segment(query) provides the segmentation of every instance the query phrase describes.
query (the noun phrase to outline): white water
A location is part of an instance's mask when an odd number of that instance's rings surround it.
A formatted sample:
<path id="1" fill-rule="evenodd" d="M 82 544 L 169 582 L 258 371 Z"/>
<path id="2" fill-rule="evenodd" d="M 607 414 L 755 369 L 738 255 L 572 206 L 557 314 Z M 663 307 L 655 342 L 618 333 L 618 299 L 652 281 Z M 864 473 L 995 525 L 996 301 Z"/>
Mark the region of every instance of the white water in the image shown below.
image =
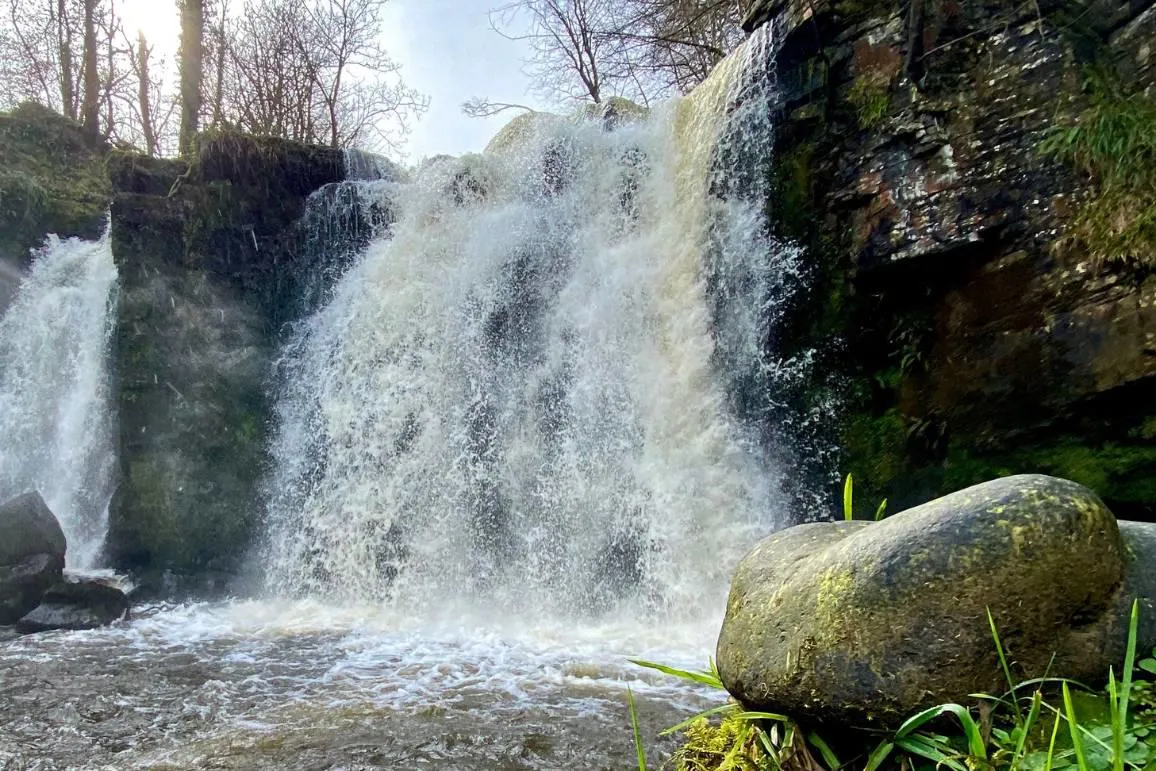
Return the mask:
<path id="1" fill-rule="evenodd" d="M 302 324 L 284 352 L 264 561 L 273 593 L 376 603 L 422 619 L 498 613 L 510 617 L 662 619 L 665 623 L 718 618 L 732 565 L 761 535 L 782 524 L 779 479 L 756 427 L 732 410 L 731 378 L 755 379 L 775 366 L 763 351 L 769 309 L 782 275 L 794 272 L 796 255 L 765 236 L 765 188 L 724 184 L 728 175 L 752 170 L 717 167 L 720 142 L 738 163 L 769 156 L 772 89 L 768 31 L 757 34 L 690 97 L 657 111 L 647 122 L 606 131 L 599 121 L 542 120 L 497 152 L 434 163 L 396 193 L 398 222 L 369 248 L 336 286 L 330 303 Z"/>
<path id="2" fill-rule="evenodd" d="M 114 463 L 113 426 L 109 403 L 108 347 L 112 330 L 117 275 L 107 235 L 98 241 L 60 240 L 52 236 L 35 257 L 32 267 L 0 323 L 0 500 L 37 489 L 60 522 L 68 542 L 67 565 L 74 568 L 91 568 L 100 555 L 107 523 L 107 505 L 112 493 Z"/>
<path id="3" fill-rule="evenodd" d="M 648 122 L 606 132 L 598 122 L 545 121 L 500 153 L 435 163 L 412 182 L 367 183 L 355 190 L 357 207 L 379 192 L 398 216 L 332 287 L 322 274 L 311 296 L 325 305 L 300 324 L 282 352 L 273 473 L 268 483 L 268 534 L 254 561 L 267 571 L 268 597 L 246 602 L 137 609 L 135 622 L 71 635 L 35 635 L 0 646 L 0 674 L 12 698 L 0 708 L 0 765 L 10 757 L 84 768 L 302 767 L 627 768 L 634 755 L 623 685 L 634 687 L 646 743 L 655 751 L 658 730 L 721 698 L 627 662 L 627 656 L 700 667 L 713 650 L 731 567 L 762 535 L 783 524 L 782 470 L 760 420 L 794 366 L 773 356 L 774 321 L 798 271 L 797 254 L 767 238 L 764 211 L 773 99 L 769 29 L 764 27 L 693 96 L 657 111 Z"/>

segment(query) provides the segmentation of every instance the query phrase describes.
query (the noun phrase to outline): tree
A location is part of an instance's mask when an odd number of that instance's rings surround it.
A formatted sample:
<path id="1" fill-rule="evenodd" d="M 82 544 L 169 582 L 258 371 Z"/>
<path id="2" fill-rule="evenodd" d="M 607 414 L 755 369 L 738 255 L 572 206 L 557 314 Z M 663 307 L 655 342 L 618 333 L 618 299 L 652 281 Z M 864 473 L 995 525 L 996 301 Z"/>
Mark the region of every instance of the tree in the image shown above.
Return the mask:
<path id="1" fill-rule="evenodd" d="M 514 0 L 490 13 L 491 27 L 507 38 L 528 43 L 534 55 L 528 64 L 528 73 L 538 84 L 539 90 L 547 94 L 598 103 L 615 88 L 614 75 L 602 68 L 611 55 L 609 49 L 615 43 L 610 34 L 617 26 L 615 19 L 618 0 Z M 512 33 L 503 30 L 516 29 L 523 18 L 527 22 L 526 32 Z"/>
<path id="2" fill-rule="evenodd" d="M 526 69 L 542 95 L 565 101 L 588 100 L 598 103 L 610 95 L 625 96 L 645 104 L 654 99 L 688 91 L 707 77 L 715 65 L 741 40 L 742 0 L 512 0 L 491 12 L 491 26 L 503 36 L 529 43 L 531 53 Z"/>
<path id="3" fill-rule="evenodd" d="M 408 120 L 426 109 L 429 100 L 403 84 L 399 67 L 380 45 L 380 14 L 385 0 L 311 0 L 305 4 L 291 0 L 258 0 L 247 5 L 242 14 L 230 22 L 221 37 L 226 50 L 220 83 L 221 119 L 243 130 L 340 147 L 363 145 L 397 150 L 408 128 Z"/>
<path id="4" fill-rule="evenodd" d="M 137 105 L 139 110 L 141 126 L 147 154 L 156 156 L 159 152 L 159 145 L 152 110 L 152 82 L 150 76 L 150 59 L 152 51 L 148 45 L 144 34 L 141 30 L 138 34 L 137 46 L 134 61 L 134 68 L 138 84 Z"/>
<path id="5" fill-rule="evenodd" d="M 84 0 L 83 17 L 84 30 L 83 37 L 83 96 L 81 108 L 81 122 L 87 133 L 93 137 L 99 136 L 100 79 L 98 68 L 96 25 L 96 12 L 97 0 Z"/>
<path id="6" fill-rule="evenodd" d="M 204 21 L 204 0 L 180 0 L 181 26 L 180 57 L 180 93 L 181 115 L 178 145 L 180 154 L 191 153 L 194 136 L 198 130 L 202 99 Z"/>

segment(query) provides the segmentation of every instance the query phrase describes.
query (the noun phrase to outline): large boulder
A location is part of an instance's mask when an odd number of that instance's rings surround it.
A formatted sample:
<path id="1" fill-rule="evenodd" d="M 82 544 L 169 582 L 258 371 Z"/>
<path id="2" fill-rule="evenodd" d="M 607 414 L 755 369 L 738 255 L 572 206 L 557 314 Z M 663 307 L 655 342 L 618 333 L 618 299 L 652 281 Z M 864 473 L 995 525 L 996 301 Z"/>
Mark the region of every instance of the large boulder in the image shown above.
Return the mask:
<path id="1" fill-rule="evenodd" d="M 1156 634 L 1151 601 L 1156 582 L 1143 568 L 1156 556 L 1156 528 L 1126 523 L 1124 540 L 1113 516 L 1093 492 L 1075 483 L 1041 475 L 1019 475 L 977 485 L 898 514 L 881 522 L 833 522 L 795 526 L 765 539 L 742 560 L 735 573 L 717 651 L 719 672 L 728 690 L 744 704 L 813 720 L 865 725 L 893 725 L 922 707 L 966 699 L 975 692 L 1001 693 L 1006 690 L 986 614 L 989 608 L 1019 677 L 1050 675 L 1095 681 L 1122 661 L 1131 597 L 1145 598 L 1141 645 L 1152 646 Z"/>
<path id="2" fill-rule="evenodd" d="M 66 547 L 65 537 L 59 523 L 38 493 L 29 491 L 0 505 L 0 625 L 11 624 L 37 606 L 44 592 L 61 578 Z"/>
<path id="3" fill-rule="evenodd" d="M 61 629 L 68 630 L 80 630 L 91 629 L 106 625 L 125 617 L 129 608 L 128 598 L 122 590 L 98 578 L 67 576 L 45 592 L 39 605 L 16 623 L 16 630 L 22 634 Z"/>

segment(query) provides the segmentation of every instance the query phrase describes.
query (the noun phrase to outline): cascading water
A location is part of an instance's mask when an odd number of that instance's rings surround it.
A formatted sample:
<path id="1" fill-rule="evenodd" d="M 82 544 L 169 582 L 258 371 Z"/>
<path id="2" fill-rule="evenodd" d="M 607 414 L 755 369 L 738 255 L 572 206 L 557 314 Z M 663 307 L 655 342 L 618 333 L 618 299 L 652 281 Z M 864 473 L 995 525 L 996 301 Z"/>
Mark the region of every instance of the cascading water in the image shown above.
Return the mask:
<path id="1" fill-rule="evenodd" d="M 769 425 L 799 364 L 773 356 L 777 315 L 799 281 L 797 254 L 769 237 L 765 213 L 774 90 L 770 28 L 763 28 L 692 95 L 633 124 L 607 111 L 598 122 L 532 116 L 512 124 L 484 155 L 432 162 L 413 181 L 360 179 L 318 191 L 303 224 L 308 233 L 303 273 L 288 277 L 286 318 L 296 318 L 281 352 L 273 465 L 267 486 L 267 536 L 253 563 L 265 571 L 269 593 L 248 601 L 136 608 L 133 623 L 79 634 L 33 636 L 0 644 L 0 761 L 90 768 L 625 768 L 636 763 L 623 683 L 631 684 L 651 756 L 670 748 L 656 733 L 720 698 L 627 662 L 627 656 L 701 667 L 714 645 L 730 568 L 758 537 L 783 522 L 783 454 Z M 381 177 L 379 164 L 359 156 L 346 163 L 356 177 Z"/>
<path id="2" fill-rule="evenodd" d="M 603 123 L 545 118 L 520 122 L 522 131 L 493 152 L 433 164 L 397 193 L 398 222 L 343 276 L 329 304 L 302 324 L 285 350 L 269 507 L 268 572 L 273 591 L 383 602 L 420 614 L 467 605 L 540 614 L 603 613 L 613 608 L 675 620 L 719 610 L 729 570 L 743 550 L 776 523 L 778 480 L 753 417 L 734 409 L 729 378 L 765 383 L 769 309 L 795 272 L 795 253 L 766 237 L 765 189 L 720 185 L 734 159 L 767 157 L 774 90 L 767 32 L 759 32 L 692 95 L 641 122 L 607 130 Z"/>
<path id="3" fill-rule="evenodd" d="M 98 558 L 106 531 L 108 502 L 112 493 L 114 462 L 107 354 L 112 327 L 117 273 L 107 236 L 95 242 L 51 238 L 38 254 L 0 324 L 0 500 L 31 490 L 38 490 L 61 523 L 68 542 L 67 563 L 72 568 L 92 568 Z"/>

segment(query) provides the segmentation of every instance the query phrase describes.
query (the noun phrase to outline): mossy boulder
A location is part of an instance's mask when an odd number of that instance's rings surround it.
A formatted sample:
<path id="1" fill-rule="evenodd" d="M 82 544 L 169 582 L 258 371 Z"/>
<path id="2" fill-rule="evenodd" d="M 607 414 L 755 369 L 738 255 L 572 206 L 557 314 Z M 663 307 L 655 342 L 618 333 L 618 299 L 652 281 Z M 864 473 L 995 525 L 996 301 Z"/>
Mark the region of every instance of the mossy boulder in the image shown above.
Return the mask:
<path id="1" fill-rule="evenodd" d="M 1133 534 L 1126 547 L 1114 517 L 1095 494 L 1074 482 L 1041 475 L 1019 475 L 977 485 L 882 520 L 803 524 L 768 537 L 741 561 L 735 574 L 717 650 L 719 672 L 728 690 L 744 704 L 808 719 L 856 725 L 893 725 L 922 707 L 966 699 L 975 692 L 1001 693 L 1006 689 L 986 613 L 990 611 L 1020 677 L 1051 675 L 1093 681 L 1122 660 L 1130 596 L 1150 598 L 1140 566 L 1156 555 L 1156 534 Z M 1151 628 L 1146 625 L 1141 645 L 1152 646 Z"/>

